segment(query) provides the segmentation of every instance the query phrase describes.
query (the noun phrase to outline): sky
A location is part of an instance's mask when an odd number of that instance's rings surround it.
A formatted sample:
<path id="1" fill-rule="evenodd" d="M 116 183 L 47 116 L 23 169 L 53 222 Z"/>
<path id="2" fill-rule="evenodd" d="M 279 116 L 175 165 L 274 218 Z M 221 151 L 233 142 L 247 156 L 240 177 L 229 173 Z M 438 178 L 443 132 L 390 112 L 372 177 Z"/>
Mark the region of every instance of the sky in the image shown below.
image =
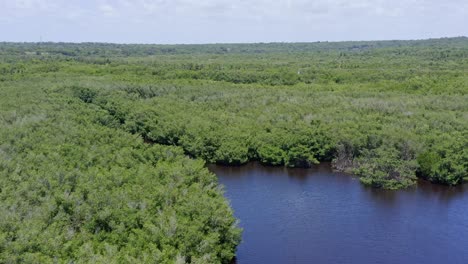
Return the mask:
<path id="1" fill-rule="evenodd" d="M 362 40 L 415 39 L 463 36 L 468 36 L 468 0 L 274 0 L 88 0 L 0 0 L 0 41 L 36 42 L 41 41 L 69 42 L 155 43 L 164 44 L 189 43 L 295 42 Z"/>

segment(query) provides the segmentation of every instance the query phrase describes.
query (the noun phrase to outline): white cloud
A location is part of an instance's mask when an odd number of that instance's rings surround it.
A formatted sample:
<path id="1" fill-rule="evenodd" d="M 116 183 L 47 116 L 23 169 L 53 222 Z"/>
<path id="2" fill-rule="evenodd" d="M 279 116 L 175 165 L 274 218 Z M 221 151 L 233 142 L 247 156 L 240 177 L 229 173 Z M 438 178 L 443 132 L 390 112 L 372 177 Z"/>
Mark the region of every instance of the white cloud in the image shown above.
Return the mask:
<path id="1" fill-rule="evenodd" d="M 104 16 L 109 17 L 113 17 L 118 16 L 118 12 L 112 5 L 108 4 L 102 4 L 98 7 Z"/>

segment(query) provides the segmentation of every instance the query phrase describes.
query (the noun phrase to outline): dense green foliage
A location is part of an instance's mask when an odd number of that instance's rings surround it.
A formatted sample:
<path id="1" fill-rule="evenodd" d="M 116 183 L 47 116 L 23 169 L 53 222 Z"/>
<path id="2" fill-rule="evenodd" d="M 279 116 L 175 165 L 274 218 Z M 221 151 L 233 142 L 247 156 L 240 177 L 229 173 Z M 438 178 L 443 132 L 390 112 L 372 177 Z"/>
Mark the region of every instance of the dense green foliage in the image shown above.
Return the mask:
<path id="1" fill-rule="evenodd" d="M 93 93 L 80 93 L 80 97 L 75 97 L 74 91 L 62 86 L 62 81 L 31 79 L 0 82 L 0 263 L 213 263 L 228 262 L 234 255 L 235 247 L 239 242 L 240 234 L 230 208 L 217 185 L 215 176 L 207 171 L 202 161 L 189 159 L 180 148 L 155 144 L 145 144 L 140 137 L 113 127 L 113 117 L 98 107 L 86 104 Z"/>
<path id="2" fill-rule="evenodd" d="M 227 261 L 231 258 L 240 236 L 231 211 L 216 183 L 216 178 L 208 172 L 201 161 L 238 165 L 254 160 L 270 165 L 304 167 L 330 160 L 336 169 L 357 174 L 364 184 L 390 189 L 403 188 L 415 184 L 417 176 L 439 183 L 453 185 L 468 181 L 468 38 L 434 40 L 369 42 L 185 45 L 143 45 L 40 43 L 32 44 L 0 43 L 0 262 L 69 262 L 180 262 L 205 263 Z"/>

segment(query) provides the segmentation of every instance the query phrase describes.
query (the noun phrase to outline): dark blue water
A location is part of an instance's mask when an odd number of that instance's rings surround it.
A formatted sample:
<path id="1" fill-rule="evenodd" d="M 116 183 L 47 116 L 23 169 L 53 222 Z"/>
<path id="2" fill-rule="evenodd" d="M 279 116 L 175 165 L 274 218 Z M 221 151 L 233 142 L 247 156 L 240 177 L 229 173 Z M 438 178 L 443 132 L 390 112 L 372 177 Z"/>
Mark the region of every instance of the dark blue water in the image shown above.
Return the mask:
<path id="1" fill-rule="evenodd" d="M 453 188 L 421 182 L 416 188 L 400 191 L 390 191 L 378 190 L 362 186 L 357 179 L 348 175 L 332 172 L 329 165 L 321 165 L 313 169 L 293 169 L 266 167 L 253 163 L 242 167 L 210 166 L 210 170 L 218 175 L 220 183 L 225 185 L 225 195 L 230 201 L 243 230 L 243 241 L 238 248 L 236 261 L 240 264 L 267 263 L 439 263 L 453 264 L 468 264 L 468 185 Z"/>

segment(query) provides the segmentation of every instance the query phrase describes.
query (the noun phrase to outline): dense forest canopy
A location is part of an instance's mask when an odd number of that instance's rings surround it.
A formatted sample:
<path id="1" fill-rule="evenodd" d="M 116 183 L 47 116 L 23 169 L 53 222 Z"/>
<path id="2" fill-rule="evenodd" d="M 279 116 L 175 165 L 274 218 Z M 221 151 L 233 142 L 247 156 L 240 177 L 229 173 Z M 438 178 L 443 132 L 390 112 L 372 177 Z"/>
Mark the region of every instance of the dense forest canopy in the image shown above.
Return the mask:
<path id="1" fill-rule="evenodd" d="M 255 54 L 264 53 L 268 54 L 277 53 L 287 53 L 334 52 L 359 52 L 380 49 L 397 49 L 402 48 L 416 52 L 425 52 L 428 47 L 433 51 L 440 50 L 466 50 L 467 37 L 458 37 L 456 38 L 447 38 L 424 40 L 417 40 L 361 41 L 325 42 L 303 43 L 265 43 L 243 44 L 181 44 L 177 45 L 133 44 L 93 43 L 59 43 L 51 42 L 29 43 L 0 42 L 0 55 L 15 55 L 34 54 L 61 55 L 74 57 L 79 56 L 94 56 L 133 57 L 169 54 L 175 55 L 188 54 Z"/>
<path id="2" fill-rule="evenodd" d="M 356 174 L 365 185 L 390 189 L 406 188 L 415 184 L 418 177 L 442 184 L 455 185 L 468 181 L 468 37 L 406 41 L 183 45 L 134 45 L 91 43 L 0 43 L 0 262 L 101 262 L 216 263 L 230 261 L 240 238 L 240 231 L 215 177 L 204 166 L 204 162 L 234 165 L 255 161 L 274 166 L 307 167 L 330 160 L 335 169 Z"/>

